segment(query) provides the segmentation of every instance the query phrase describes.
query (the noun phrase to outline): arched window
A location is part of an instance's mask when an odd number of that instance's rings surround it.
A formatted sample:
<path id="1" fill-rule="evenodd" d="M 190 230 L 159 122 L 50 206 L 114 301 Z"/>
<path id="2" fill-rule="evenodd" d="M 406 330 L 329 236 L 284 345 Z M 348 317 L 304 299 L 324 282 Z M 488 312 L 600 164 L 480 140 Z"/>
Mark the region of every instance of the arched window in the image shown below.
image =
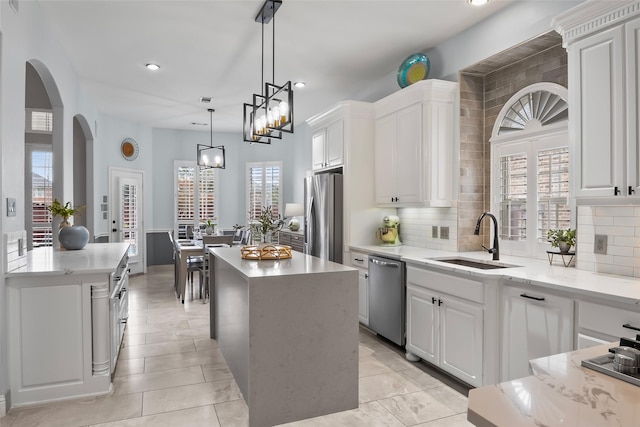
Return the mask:
<path id="1" fill-rule="evenodd" d="M 492 167 L 491 180 L 492 210 L 498 213 L 500 227 L 501 251 L 508 254 L 546 257 L 545 250 L 549 248 L 546 238 L 548 229 L 571 227 L 571 215 L 569 177 L 569 154 L 567 124 L 568 114 L 567 89 L 554 83 L 537 83 L 518 92 L 506 103 L 496 120 L 491 139 Z"/>

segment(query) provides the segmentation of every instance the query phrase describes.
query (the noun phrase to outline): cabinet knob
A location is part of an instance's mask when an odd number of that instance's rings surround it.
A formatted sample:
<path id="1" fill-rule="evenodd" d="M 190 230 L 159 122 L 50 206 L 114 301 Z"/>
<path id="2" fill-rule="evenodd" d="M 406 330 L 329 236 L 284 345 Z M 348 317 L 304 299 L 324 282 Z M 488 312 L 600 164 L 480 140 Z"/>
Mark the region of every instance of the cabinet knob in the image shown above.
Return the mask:
<path id="1" fill-rule="evenodd" d="M 614 195 L 619 195 L 621 193 L 618 187 L 616 185 L 614 188 Z"/>
<path id="2" fill-rule="evenodd" d="M 438 306 L 441 306 L 443 302 L 441 299 L 438 299 Z"/>
<path id="3" fill-rule="evenodd" d="M 365 279 L 369 279 L 367 278 L 369 277 L 367 273 L 365 273 L 364 276 Z"/>
<path id="4" fill-rule="evenodd" d="M 630 195 L 635 194 L 635 190 L 634 190 L 633 186 L 628 186 L 628 195 Z"/>
<path id="5" fill-rule="evenodd" d="M 435 304 L 436 300 L 436 298 L 434 297 L 432 297 L 432 304 Z"/>

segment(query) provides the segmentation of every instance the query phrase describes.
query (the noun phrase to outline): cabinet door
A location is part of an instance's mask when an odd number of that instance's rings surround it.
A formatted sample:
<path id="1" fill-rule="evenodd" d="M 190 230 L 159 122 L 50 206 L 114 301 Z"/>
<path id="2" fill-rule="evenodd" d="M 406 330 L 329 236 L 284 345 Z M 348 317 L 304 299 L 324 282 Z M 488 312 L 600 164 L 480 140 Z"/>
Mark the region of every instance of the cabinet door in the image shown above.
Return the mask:
<path id="1" fill-rule="evenodd" d="M 326 141 L 325 146 L 327 167 L 333 167 L 343 165 L 343 150 L 344 144 L 343 121 L 342 119 L 329 125 L 326 130 Z"/>
<path id="2" fill-rule="evenodd" d="M 503 293 L 502 376 L 501 380 L 506 381 L 530 375 L 529 368 L 529 361 L 536 358 L 544 357 L 573 350 L 573 300 L 559 296 L 551 295 L 516 287 L 504 286 Z"/>
<path id="3" fill-rule="evenodd" d="M 326 164 L 325 155 L 325 129 L 324 129 L 312 135 L 312 166 L 313 170 L 316 170 L 324 168 Z"/>
<path id="4" fill-rule="evenodd" d="M 367 271 L 363 270 L 359 270 L 359 319 L 361 324 L 368 325 L 369 321 L 368 292 L 368 275 Z"/>
<path id="5" fill-rule="evenodd" d="M 626 154 L 627 164 L 627 175 L 626 188 L 622 190 L 624 194 L 640 197 L 640 17 L 625 25 L 626 32 L 625 36 L 626 46 L 626 63 L 627 67 L 626 71 L 627 99 L 627 150 Z"/>
<path id="6" fill-rule="evenodd" d="M 483 358 L 483 311 L 480 306 L 458 300 L 452 297 L 441 296 L 438 302 L 440 314 L 440 338 L 441 354 L 440 367 L 460 379 L 474 386 L 482 386 Z"/>
<path id="7" fill-rule="evenodd" d="M 380 205 L 391 205 L 396 196 L 395 191 L 395 161 L 396 131 L 396 114 L 391 114 L 376 120 L 375 126 L 375 140 L 374 153 L 375 160 L 374 164 L 376 204 Z"/>
<path id="8" fill-rule="evenodd" d="M 439 363 L 439 345 L 438 340 L 439 320 L 437 306 L 438 296 L 425 288 L 407 285 L 407 306 L 406 310 L 407 322 L 407 332 L 406 347 L 407 351 L 416 355 L 436 365 Z"/>
<path id="9" fill-rule="evenodd" d="M 422 171 L 422 104 L 416 104 L 405 108 L 397 112 L 397 135 L 395 165 L 396 187 L 396 192 L 397 202 L 404 205 L 418 203 L 422 201 L 423 176 Z"/>
<path id="10" fill-rule="evenodd" d="M 570 121 L 575 123 L 576 137 L 576 170 L 579 172 L 575 174 L 576 190 L 574 194 L 578 197 L 613 196 L 616 185 L 622 192 L 624 184 L 624 169 L 623 164 L 625 108 L 624 88 L 623 27 L 619 26 L 574 43 L 570 48 L 569 60 L 572 65 L 570 69 Z"/>

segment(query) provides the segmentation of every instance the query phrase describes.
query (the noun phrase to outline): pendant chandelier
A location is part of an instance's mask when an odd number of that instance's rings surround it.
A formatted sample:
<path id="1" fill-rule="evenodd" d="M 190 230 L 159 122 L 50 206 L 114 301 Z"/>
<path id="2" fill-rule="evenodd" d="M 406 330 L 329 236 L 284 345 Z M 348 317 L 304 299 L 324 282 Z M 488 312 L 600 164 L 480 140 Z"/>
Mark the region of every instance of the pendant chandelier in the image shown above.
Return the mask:
<path id="1" fill-rule="evenodd" d="M 216 110 L 212 109 L 208 109 L 210 116 L 210 145 L 201 144 L 197 144 L 197 164 L 202 167 L 209 168 L 216 168 L 225 169 L 225 148 L 223 145 L 219 146 L 213 146 L 212 114 Z"/>
<path id="2" fill-rule="evenodd" d="M 272 36 L 272 81 L 275 81 L 275 14 L 281 5 L 283 0 L 266 0 L 254 21 L 261 23 L 262 33 L 261 94 L 253 94 L 252 104 L 243 104 L 243 138 L 245 142 L 255 143 L 270 144 L 272 139 L 282 139 L 282 132 L 293 133 L 293 94 L 291 80 L 280 86 L 274 83 L 264 82 L 264 25 L 269 23 L 273 17 Z"/>

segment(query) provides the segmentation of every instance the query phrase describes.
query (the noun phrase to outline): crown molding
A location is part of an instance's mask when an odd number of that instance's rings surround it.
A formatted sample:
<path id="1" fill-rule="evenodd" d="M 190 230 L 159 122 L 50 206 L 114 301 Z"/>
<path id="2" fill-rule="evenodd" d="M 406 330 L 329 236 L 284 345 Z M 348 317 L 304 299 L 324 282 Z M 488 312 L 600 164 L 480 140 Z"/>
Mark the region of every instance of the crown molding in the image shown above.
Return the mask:
<path id="1" fill-rule="evenodd" d="M 613 1 L 589 0 L 553 18 L 552 23 L 552 27 L 563 37 L 563 47 L 566 47 L 578 40 L 617 24 L 623 23 L 633 17 L 640 15 L 640 1 L 619 0 Z"/>

